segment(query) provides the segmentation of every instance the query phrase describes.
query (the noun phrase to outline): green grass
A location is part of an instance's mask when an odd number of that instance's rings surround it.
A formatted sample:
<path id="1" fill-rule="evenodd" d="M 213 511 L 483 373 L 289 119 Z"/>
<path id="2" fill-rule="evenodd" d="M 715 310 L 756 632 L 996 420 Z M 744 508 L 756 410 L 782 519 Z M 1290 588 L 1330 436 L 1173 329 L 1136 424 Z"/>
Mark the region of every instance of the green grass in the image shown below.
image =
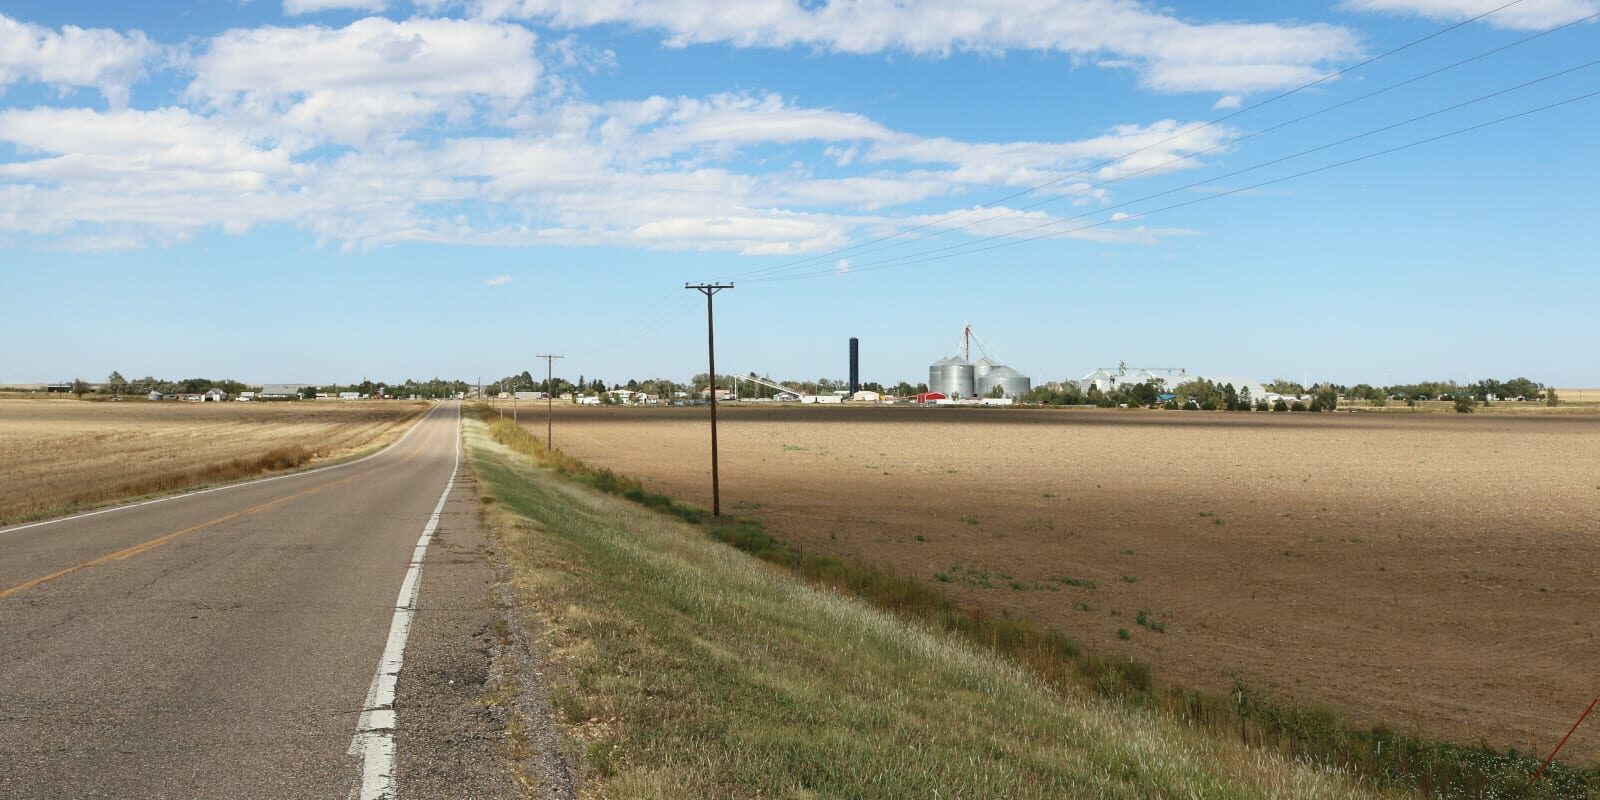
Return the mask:
<path id="1" fill-rule="evenodd" d="M 604 470 L 594 470 L 559 451 L 546 451 L 532 435 L 504 420 L 492 423 L 493 439 L 568 481 L 611 494 L 677 518 L 693 531 L 734 546 L 836 596 L 854 596 L 911 624 L 914 630 L 934 632 L 949 647 L 976 646 L 980 651 L 1005 657 L 1003 662 L 1069 705 L 1106 699 L 1120 707 L 1149 715 L 1154 725 L 1165 719 L 1208 737 L 1206 747 L 1226 748 L 1233 740 L 1247 743 L 1258 766 L 1285 756 L 1299 764 L 1356 776 L 1393 790 L 1434 798 L 1565 798 L 1586 796 L 1592 787 L 1600 790 L 1600 767 L 1580 767 L 1556 762 L 1537 786 L 1527 784 L 1542 755 L 1424 741 L 1381 726 L 1359 729 L 1326 708 L 1297 706 L 1262 696 L 1239 684 L 1226 696 L 1154 681 L 1147 666 L 1126 657 L 1085 652 L 1065 636 L 1017 619 L 957 606 L 934 587 L 872 568 L 799 551 L 772 538 L 756 520 L 710 519 L 703 510 L 643 490 L 638 483 Z M 937 582 L 959 581 L 994 588 L 986 573 L 953 567 L 936 575 Z M 1252 789 L 1241 794 L 1199 792 L 1196 797 L 1254 796 Z M 1355 790 L 1348 785 L 1331 796 L 1350 796 Z M 523 480 L 544 473 L 523 469 Z M 1142 796 L 1167 796 L 1164 788 Z"/>
<path id="2" fill-rule="evenodd" d="M 467 445 L 485 497 L 485 522 L 503 540 L 522 598 L 544 621 L 553 663 L 553 702 L 589 796 L 624 798 L 780 797 L 1239 798 L 1359 796 L 1362 792 L 1342 778 L 1102 698 L 1059 692 L 1004 658 L 833 591 L 822 590 L 716 539 L 772 550 L 765 533 L 737 523 L 707 529 L 671 513 L 660 513 L 581 480 L 565 480 L 491 438 L 484 424 L 468 422 Z M 850 583 L 862 580 L 840 570 L 832 579 Z"/>

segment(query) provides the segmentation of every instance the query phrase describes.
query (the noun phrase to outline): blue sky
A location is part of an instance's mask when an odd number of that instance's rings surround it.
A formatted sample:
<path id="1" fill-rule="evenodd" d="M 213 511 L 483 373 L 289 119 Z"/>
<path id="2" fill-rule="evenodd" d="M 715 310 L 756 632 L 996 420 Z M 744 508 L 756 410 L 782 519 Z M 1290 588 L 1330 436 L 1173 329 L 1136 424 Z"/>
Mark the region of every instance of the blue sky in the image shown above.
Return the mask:
<path id="1" fill-rule="evenodd" d="M 1600 288 L 1596 137 L 1600 92 L 1600 0 L 1359 0 L 1228 4 L 1102 0 L 766 0 L 728 4 L 679 0 L 268 0 L 158 4 L 12 1 L 0 8 L 0 338 L 0 383 L 143 374 L 293 381 L 497 376 L 543 366 L 536 353 L 566 353 L 569 378 L 684 377 L 704 369 L 704 300 L 683 282 L 732 278 L 738 287 L 718 296 L 719 367 L 792 378 L 844 377 L 847 337 L 861 337 L 866 380 L 919 382 L 969 322 L 999 358 L 1044 382 L 1119 362 L 1225 375 L 1382 383 L 1522 375 L 1561 386 L 1600 384 L 1589 347 Z M 1570 100 L 1554 108 L 1315 174 L 1248 187 Z M 1349 71 L 1256 108 L 1257 104 L 1344 69 Z M 1438 32 L 1435 37 L 1361 67 L 1361 62 Z"/>

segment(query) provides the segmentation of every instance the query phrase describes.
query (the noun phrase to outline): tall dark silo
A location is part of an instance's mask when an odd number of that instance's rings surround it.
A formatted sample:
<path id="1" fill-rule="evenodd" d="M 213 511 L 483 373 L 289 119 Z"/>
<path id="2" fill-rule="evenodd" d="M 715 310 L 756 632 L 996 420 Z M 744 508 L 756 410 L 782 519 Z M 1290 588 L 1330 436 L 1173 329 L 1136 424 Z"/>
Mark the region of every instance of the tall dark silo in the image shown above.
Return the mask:
<path id="1" fill-rule="evenodd" d="M 859 339 L 853 336 L 849 341 L 849 390 L 852 396 L 860 390 L 859 363 Z"/>

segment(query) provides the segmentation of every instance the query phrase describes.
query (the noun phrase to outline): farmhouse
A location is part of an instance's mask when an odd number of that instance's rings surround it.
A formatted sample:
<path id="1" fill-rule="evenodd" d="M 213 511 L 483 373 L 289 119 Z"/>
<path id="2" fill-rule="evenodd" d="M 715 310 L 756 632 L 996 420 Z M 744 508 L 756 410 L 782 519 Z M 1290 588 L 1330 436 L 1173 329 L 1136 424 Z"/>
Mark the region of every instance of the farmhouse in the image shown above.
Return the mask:
<path id="1" fill-rule="evenodd" d="M 202 394 L 201 398 L 203 402 L 226 402 L 229 398 L 229 393 L 219 388 L 211 388 Z"/>
<path id="2" fill-rule="evenodd" d="M 147 394 L 147 399 L 151 401 L 161 401 L 166 399 L 166 395 L 159 391 L 153 390 Z"/>
<path id="3" fill-rule="evenodd" d="M 265 384 L 258 395 L 259 399 L 294 399 L 300 397 L 303 389 L 308 385 L 304 384 Z"/>

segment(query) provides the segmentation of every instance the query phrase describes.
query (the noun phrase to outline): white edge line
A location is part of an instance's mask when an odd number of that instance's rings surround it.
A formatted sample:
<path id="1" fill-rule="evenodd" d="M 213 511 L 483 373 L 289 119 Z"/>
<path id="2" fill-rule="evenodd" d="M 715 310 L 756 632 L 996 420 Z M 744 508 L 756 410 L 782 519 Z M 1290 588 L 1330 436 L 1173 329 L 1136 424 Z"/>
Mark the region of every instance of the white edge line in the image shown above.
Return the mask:
<path id="1" fill-rule="evenodd" d="M 0 528 L 0 536 L 29 529 L 96 516 L 165 502 L 290 478 L 295 478 L 356 465 L 383 454 L 404 442 L 421 424 L 429 416 L 438 411 L 443 404 L 437 404 L 431 409 L 398 439 L 378 451 L 353 461 L 293 473 L 262 478 L 160 497 L 148 500 L 124 504 L 78 514 L 4 528 Z"/>
<path id="2" fill-rule="evenodd" d="M 452 490 L 461 459 L 461 437 L 462 417 L 459 405 L 455 441 L 455 465 L 448 481 L 412 552 L 411 559 L 396 600 L 394 614 L 383 653 L 364 701 L 356 732 L 347 753 L 362 759 L 362 777 L 358 797 L 362 800 L 393 800 L 397 795 L 395 767 L 395 742 L 396 712 L 394 708 L 395 692 L 420 587 L 420 575 L 430 539 L 438 527 L 443 509 Z"/>

